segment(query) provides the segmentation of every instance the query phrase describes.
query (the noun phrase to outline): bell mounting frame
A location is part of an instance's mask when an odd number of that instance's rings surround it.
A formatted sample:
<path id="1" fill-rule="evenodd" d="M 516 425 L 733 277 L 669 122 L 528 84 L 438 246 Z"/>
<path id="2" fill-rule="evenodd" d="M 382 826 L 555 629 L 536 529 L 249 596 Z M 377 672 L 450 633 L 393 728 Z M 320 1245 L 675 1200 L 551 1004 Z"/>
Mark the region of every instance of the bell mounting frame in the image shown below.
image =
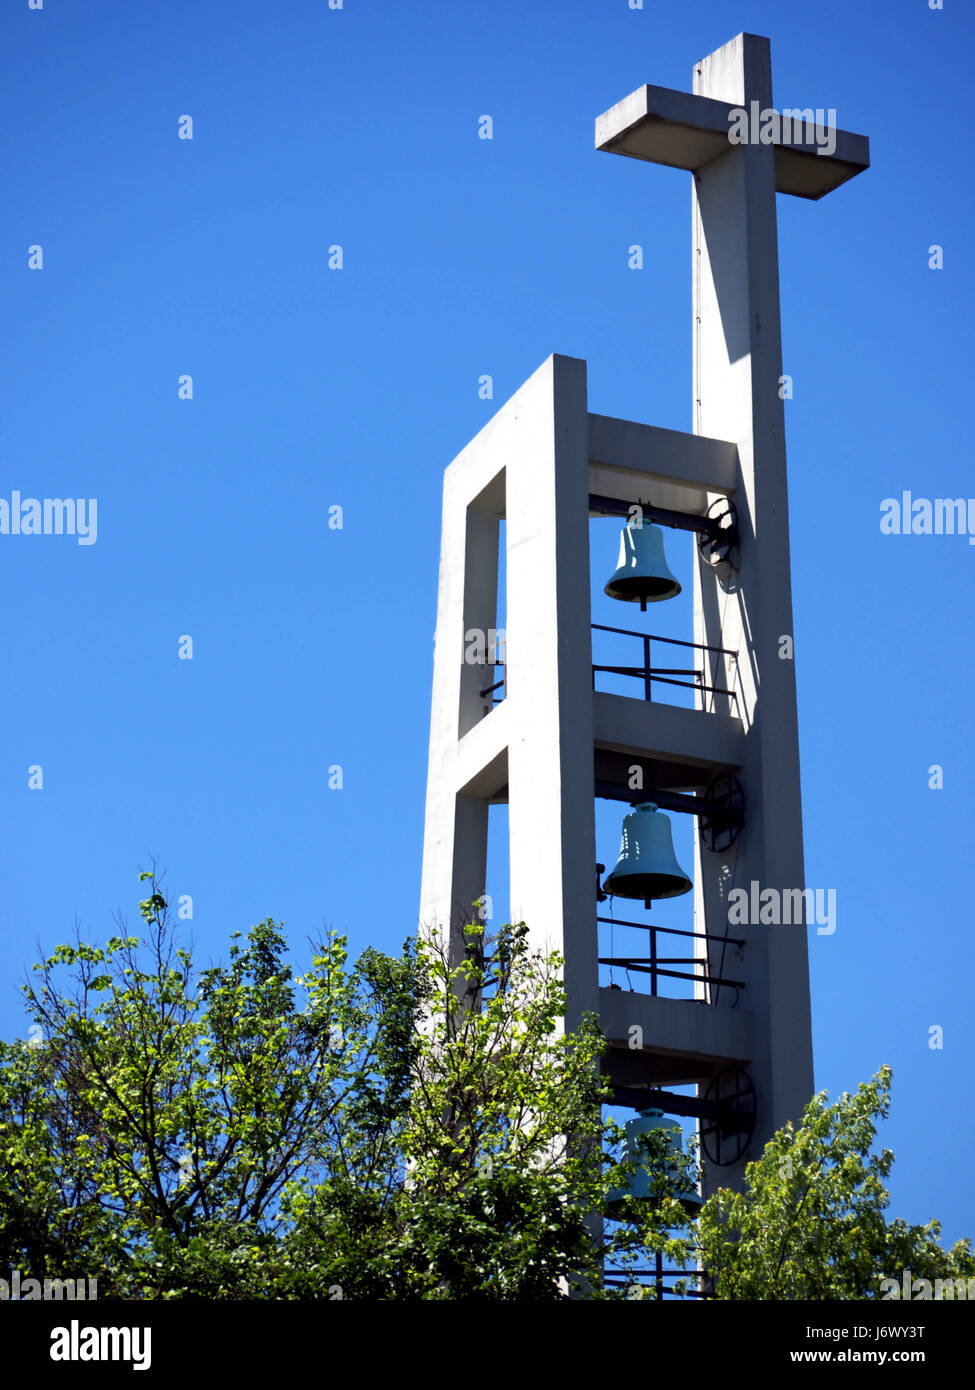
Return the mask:
<path id="1" fill-rule="evenodd" d="M 724 773 L 712 779 L 701 795 L 692 795 L 649 784 L 635 796 L 621 789 L 617 783 L 596 777 L 595 792 L 597 797 L 630 802 L 630 811 L 642 802 L 651 801 L 661 810 L 689 814 L 699 819 L 704 846 L 714 852 L 723 853 L 735 843 L 745 822 L 745 796 L 743 787 L 734 773 Z"/>
<path id="2" fill-rule="evenodd" d="M 715 498 L 704 515 L 658 507 L 644 500 L 627 501 L 598 494 L 589 494 L 589 509 L 591 514 L 620 517 L 628 520 L 632 510 L 639 507 L 644 517 L 659 525 L 697 533 L 700 552 L 713 567 L 724 564 L 736 570 L 732 555 L 740 541 L 737 508 L 729 496 Z"/>
<path id="3" fill-rule="evenodd" d="M 717 524 L 718 530 L 711 529 L 698 532 L 698 548 L 704 559 L 714 568 L 725 565 L 737 571 L 737 565 L 731 555 L 738 547 L 739 535 L 738 513 L 734 501 L 728 496 L 717 497 L 710 505 L 705 517 L 710 521 Z"/>
<path id="4" fill-rule="evenodd" d="M 731 1062 L 715 1072 L 700 1094 L 691 1096 L 655 1086 L 645 1087 L 615 1086 L 614 1104 L 630 1106 L 639 1111 L 654 1107 L 666 1114 L 698 1119 L 702 1148 L 707 1159 L 716 1166 L 731 1167 L 743 1161 L 747 1154 L 755 1131 L 757 1107 L 755 1088 L 747 1068 Z"/>
<path id="5" fill-rule="evenodd" d="M 711 781 L 705 791 L 705 799 L 711 804 L 707 813 L 702 814 L 699 821 L 702 839 L 706 848 L 717 853 L 724 853 L 735 843 L 744 823 L 744 793 L 741 783 L 734 774 L 722 774 Z"/>

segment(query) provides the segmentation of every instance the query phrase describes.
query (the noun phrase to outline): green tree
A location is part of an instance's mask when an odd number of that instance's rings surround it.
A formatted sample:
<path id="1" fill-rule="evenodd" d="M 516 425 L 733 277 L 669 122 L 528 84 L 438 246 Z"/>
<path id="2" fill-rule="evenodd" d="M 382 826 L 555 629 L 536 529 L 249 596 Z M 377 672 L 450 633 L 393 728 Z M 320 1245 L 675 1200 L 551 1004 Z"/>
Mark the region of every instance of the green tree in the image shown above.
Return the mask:
<path id="1" fill-rule="evenodd" d="M 339 1034 L 354 1040 L 363 1022 L 354 1004 L 342 944 L 333 940 L 319 951 L 303 984 L 308 1006 L 297 1012 L 290 969 L 283 960 L 284 937 L 270 920 L 252 929 L 244 945 L 235 933 L 228 966 L 210 968 L 194 979 L 190 954 L 175 943 L 167 923 L 166 904 L 151 873 L 150 894 L 140 905 L 147 939 L 114 935 L 103 948 L 77 941 L 34 967 L 40 980 L 25 987 L 33 1027 L 32 1045 L 5 1047 L 0 1058 L 0 1237 L 6 1259 L 40 1274 L 77 1266 L 98 1279 L 102 1293 L 145 1296 L 182 1291 L 252 1294 L 263 1279 L 262 1260 L 281 1226 L 282 1198 L 297 1175 L 314 1172 L 327 1152 L 329 1124 L 349 1090 L 342 1049 L 332 1045 Z"/>
<path id="2" fill-rule="evenodd" d="M 702 1206 L 698 1233 L 704 1260 L 719 1299 L 804 1300 L 877 1299 L 883 1297 L 882 1279 L 899 1279 L 904 1269 L 923 1279 L 975 1277 L 975 1265 L 969 1241 L 961 1240 L 948 1252 L 940 1246 L 940 1224 L 935 1220 L 922 1227 L 884 1219 L 890 1196 L 885 1184 L 895 1156 L 887 1149 L 872 1153 L 877 1121 L 889 1113 L 891 1070 L 885 1066 L 867 1083 L 829 1105 L 825 1091 L 810 1100 L 798 1125 L 789 1123 L 775 1134 L 757 1160 L 747 1165 L 744 1192 L 718 1191 Z"/>
<path id="3" fill-rule="evenodd" d="M 407 943 L 399 958 L 368 950 L 351 969 L 341 937 L 313 943 L 311 969 L 294 976 L 280 927 L 269 920 L 232 939 L 228 962 L 196 973 L 190 953 L 174 939 L 157 879 L 148 873 L 150 894 L 141 904 L 143 940 L 122 930 L 102 947 L 79 941 L 42 960 L 25 992 L 33 1025 L 31 1042 L 0 1049 L 0 1259 L 37 1276 L 76 1273 L 97 1277 L 102 1297 L 282 1297 L 555 1299 L 581 1287 L 594 1297 L 623 1296 L 601 1284 L 603 1258 L 633 1264 L 646 1240 L 666 1242 L 672 1259 L 683 1249 L 664 1220 L 687 1221 L 672 1195 L 676 1173 L 661 1170 L 659 1205 L 627 1208 L 601 1232 L 593 1216 L 635 1165 L 614 1160 L 621 1132 L 602 1120 L 598 1059 L 604 1043 L 592 1018 L 571 1036 L 559 1031 L 566 1004 L 557 957 L 532 951 L 524 926 L 506 926 L 490 941 L 481 926 L 468 927 L 466 958 L 452 967 L 443 944 L 427 938 Z"/>
<path id="4" fill-rule="evenodd" d="M 355 1294 L 375 1297 L 476 1298 L 546 1301 L 583 1291 L 589 1297 L 624 1297 L 627 1290 L 602 1284 L 605 1259 L 625 1269 L 640 1258 L 648 1241 L 667 1245 L 670 1258 L 688 1257 L 688 1239 L 672 1234 L 669 1224 L 690 1225 L 674 1194 L 685 1175 L 673 1166 L 659 1173 L 660 1201 L 651 1208 L 630 1202 L 605 1229 L 592 1215 L 604 1212 L 611 1189 L 635 1170 L 635 1163 L 617 1160 L 622 1131 L 600 1114 L 608 1094 L 596 1067 L 605 1045 L 594 1018 L 586 1017 L 573 1035 L 559 1030 L 566 1003 L 558 955 L 533 951 L 524 925 L 506 926 L 490 941 L 479 924 L 467 927 L 465 959 L 451 967 L 445 943 L 426 936 L 405 952 L 417 1008 L 397 1059 L 404 1059 L 395 1141 L 377 1158 L 381 1126 L 351 1125 L 354 1136 L 370 1135 L 370 1143 L 344 1144 L 327 1180 L 298 1194 L 291 1208 L 296 1220 L 288 1245 L 296 1266 L 310 1264 L 328 1280 Z M 376 1115 L 385 1118 L 394 1110 L 382 1093 L 372 1098 Z"/>
<path id="5" fill-rule="evenodd" d="M 890 1151 L 873 1152 L 877 1120 L 889 1112 L 890 1069 L 831 1106 L 821 1094 L 748 1165 L 744 1192 L 717 1191 L 692 1221 L 679 1197 L 697 1178 L 694 1152 L 674 1153 L 660 1131 L 645 1136 L 640 1156 L 624 1158 L 619 1127 L 603 1118 L 608 1092 L 598 1073 L 605 1042 L 592 1016 L 567 1034 L 560 957 L 533 949 L 523 923 L 486 937 L 483 925 L 468 926 L 459 963 L 430 934 L 407 942 L 398 957 L 367 950 L 350 966 L 343 938 L 331 934 L 312 944 L 309 970 L 294 974 L 281 928 L 270 919 L 232 938 L 227 963 L 200 970 L 173 934 L 159 884 L 151 872 L 140 938 L 121 927 L 103 947 L 77 940 L 40 962 L 25 990 L 31 1024 L 29 1041 L 0 1045 L 0 1262 L 37 1277 L 97 1277 L 100 1297 L 555 1300 L 654 1297 L 656 1290 L 637 1274 L 659 1251 L 667 1267 L 691 1271 L 700 1257 L 720 1299 L 851 1299 L 883 1297 L 882 1279 L 972 1279 L 975 1263 L 967 1240 L 945 1252 L 936 1221 L 921 1228 L 885 1218 Z M 619 1197 L 639 1164 L 650 1175 L 651 1200 Z"/>

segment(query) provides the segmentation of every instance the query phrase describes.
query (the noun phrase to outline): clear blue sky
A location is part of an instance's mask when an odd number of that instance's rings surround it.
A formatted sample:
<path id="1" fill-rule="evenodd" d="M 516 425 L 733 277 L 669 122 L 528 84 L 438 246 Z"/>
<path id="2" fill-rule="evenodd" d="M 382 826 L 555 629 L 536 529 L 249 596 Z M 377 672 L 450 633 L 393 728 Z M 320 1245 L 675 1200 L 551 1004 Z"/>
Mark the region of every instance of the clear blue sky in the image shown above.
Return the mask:
<path id="1" fill-rule="evenodd" d="M 82 929 L 104 939 L 119 907 L 137 921 L 137 868 L 158 855 L 170 893 L 192 893 L 200 953 L 220 953 L 230 932 L 273 914 L 299 943 L 327 921 L 361 946 L 395 948 L 416 925 L 443 467 L 551 351 L 588 359 L 591 410 L 691 429 L 689 176 L 594 152 L 593 118 L 643 82 L 688 89 L 693 63 L 743 29 L 771 37 L 776 103 L 836 107 L 839 126 L 871 136 L 872 169 L 818 204 L 779 198 L 784 362 L 796 385 L 787 413 L 807 881 L 838 890 L 837 933 L 811 939 L 817 1085 L 836 1093 L 893 1064 L 894 1212 L 914 1221 L 940 1216 L 948 1239 L 975 1232 L 967 1170 L 971 1151 L 973 760 L 970 722 L 975 553 L 964 537 L 881 536 L 880 501 L 905 489 L 929 498 L 975 494 L 965 422 L 972 370 L 970 104 L 964 83 L 975 24 L 960 0 L 841 4 L 589 3 L 326 3 L 169 5 L 14 0 L 3 14 L 5 397 L 0 495 L 97 497 L 98 539 L 0 536 L 5 718 L 0 753 L 0 1031 L 22 1030 L 16 983 L 36 951 Z M 619 814 L 600 814 L 600 857 L 615 855 Z M 608 570 L 615 564 L 616 527 L 598 522 Z M 662 629 L 691 635 L 679 602 Z M 646 269 L 628 270 L 626 249 L 643 244 Z M 43 245 L 44 270 L 27 269 L 27 247 Z M 344 507 L 344 530 L 327 529 L 329 505 Z M 176 659 L 181 634 L 194 637 L 194 660 Z M 928 269 L 930 244 L 944 245 L 944 270 Z M 480 115 L 493 116 L 494 141 L 476 138 Z M 342 244 L 344 269 L 328 270 L 327 247 Z M 477 378 L 494 378 L 495 400 L 478 400 Z M 194 400 L 176 398 L 182 373 L 193 374 Z M 928 789 L 929 765 L 944 766 L 944 790 Z M 343 765 L 344 789 L 328 790 L 329 765 Z M 176 139 L 181 115 L 193 116 L 194 140 Z M 30 765 L 43 766 L 44 790 L 27 789 Z M 944 1027 L 943 1051 L 928 1048 L 930 1026 Z M 594 620 L 620 621 L 608 599 Z"/>

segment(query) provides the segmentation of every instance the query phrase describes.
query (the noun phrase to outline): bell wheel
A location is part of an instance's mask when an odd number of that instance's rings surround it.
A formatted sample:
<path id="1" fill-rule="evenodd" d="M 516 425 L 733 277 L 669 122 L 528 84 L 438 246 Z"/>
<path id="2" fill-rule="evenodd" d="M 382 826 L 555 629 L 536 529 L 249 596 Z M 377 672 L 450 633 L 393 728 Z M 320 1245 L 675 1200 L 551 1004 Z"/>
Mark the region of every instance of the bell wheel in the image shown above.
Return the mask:
<path id="1" fill-rule="evenodd" d="M 746 1156 L 754 1133 L 756 1112 L 756 1096 L 753 1084 L 747 1071 L 737 1066 L 728 1066 L 720 1070 L 708 1084 L 703 1097 L 709 1109 L 709 1115 L 701 1120 L 700 1132 L 702 1148 L 707 1158 L 712 1164 L 723 1167 L 732 1166 L 742 1161 Z"/>
<path id="2" fill-rule="evenodd" d="M 733 553 L 739 541 L 737 509 L 730 497 L 718 497 L 709 507 L 706 515 L 709 520 L 718 522 L 720 529 L 718 535 L 702 533 L 698 538 L 698 544 L 701 555 L 713 568 L 725 564 L 734 565 Z"/>

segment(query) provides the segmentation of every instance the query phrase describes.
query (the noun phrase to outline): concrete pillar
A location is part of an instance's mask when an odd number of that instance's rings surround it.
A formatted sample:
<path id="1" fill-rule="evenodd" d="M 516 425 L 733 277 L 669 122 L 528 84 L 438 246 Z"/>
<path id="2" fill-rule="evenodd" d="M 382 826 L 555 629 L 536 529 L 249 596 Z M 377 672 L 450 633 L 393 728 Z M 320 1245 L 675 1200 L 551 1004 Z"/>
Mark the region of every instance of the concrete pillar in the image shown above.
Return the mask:
<path id="1" fill-rule="evenodd" d="M 747 796 L 745 829 L 727 855 L 715 855 L 696 842 L 696 929 L 721 933 L 727 925 L 727 893 L 757 880 L 763 889 L 804 887 L 801 806 L 794 661 L 779 659 L 781 635 L 793 636 L 784 408 L 779 389 L 782 375 L 775 189 L 775 148 L 765 144 L 735 146 L 693 174 L 694 433 L 733 441 L 738 448 L 739 474 L 735 495 L 741 532 L 737 574 L 718 585 L 706 562 L 700 559 L 695 584 L 695 640 L 737 651 L 739 660 L 715 664 L 716 684 L 737 688 L 737 714 L 747 731 L 741 777 Z M 755 1053 L 750 1067 L 758 1098 L 758 1124 L 752 1157 L 775 1129 L 798 1115 L 814 1088 L 806 932 L 802 925 L 728 927 L 730 935 L 747 937 L 744 958 L 748 986 L 741 1003 L 752 1013 Z M 754 99 L 765 110 L 773 105 L 768 39 L 741 34 L 695 67 L 694 93 L 745 107 Z M 740 1180 L 741 1173 L 717 1169 L 711 1181 Z"/>
<path id="2" fill-rule="evenodd" d="M 584 1010 L 597 1008 L 594 862 L 593 732 L 588 549 L 588 418 L 585 362 L 555 355 L 547 360 L 448 468 L 445 479 L 442 542 L 420 924 L 457 927 L 472 919 L 471 903 L 484 889 L 488 803 L 492 798 L 509 800 L 511 919 L 526 921 L 537 946 L 565 955 L 571 1029 Z M 495 680 L 493 669 L 465 663 L 465 634 L 477 626 L 486 631 L 496 623 L 498 516 L 506 516 L 507 574 L 506 699 L 493 710 L 478 692 Z"/>

